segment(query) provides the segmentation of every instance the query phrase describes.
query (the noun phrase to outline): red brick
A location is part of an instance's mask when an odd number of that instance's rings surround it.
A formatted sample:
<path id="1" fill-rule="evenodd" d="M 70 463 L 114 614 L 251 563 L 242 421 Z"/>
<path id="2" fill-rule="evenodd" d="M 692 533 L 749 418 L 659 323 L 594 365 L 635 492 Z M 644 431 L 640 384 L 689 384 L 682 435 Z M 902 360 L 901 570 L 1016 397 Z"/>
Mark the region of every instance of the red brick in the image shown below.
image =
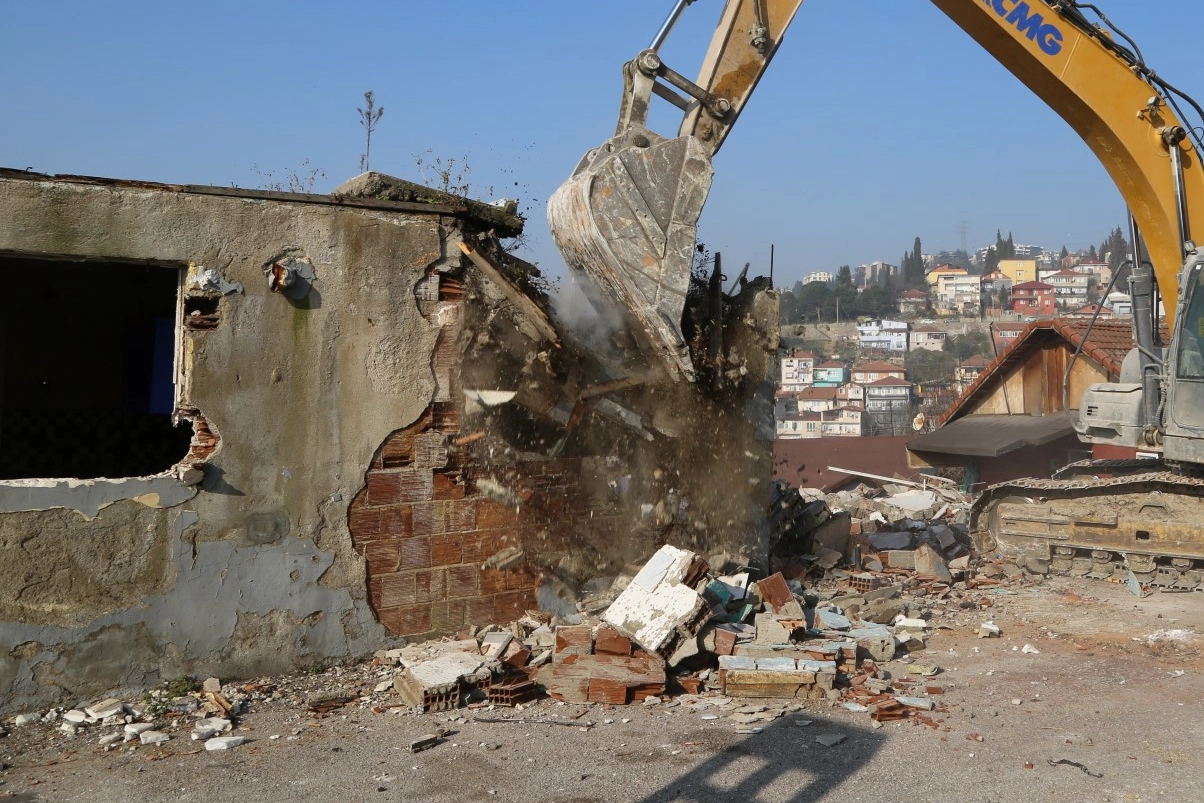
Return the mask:
<path id="1" fill-rule="evenodd" d="M 514 509 L 491 500 L 482 499 L 477 502 L 476 511 L 477 527 L 481 530 L 487 530 L 516 524 L 518 519 L 517 513 Z"/>
<path id="2" fill-rule="evenodd" d="M 466 493 L 466 489 L 464 485 L 455 481 L 452 477 L 444 473 L 433 473 L 433 494 L 432 498 L 435 500 L 456 500 L 463 499 Z"/>
<path id="3" fill-rule="evenodd" d="M 448 600 L 432 603 L 431 612 L 430 629 L 436 633 L 452 633 L 460 627 L 465 624 L 465 600 Z"/>
<path id="4" fill-rule="evenodd" d="M 715 653 L 718 655 L 734 655 L 737 637 L 737 634 L 733 631 L 722 628 L 718 628 L 714 631 L 715 641 Z"/>
<path id="5" fill-rule="evenodd" d="M 529 570 L 525 568 L 506 569 L 506 586 L 507 590 L 518 590 L 534 588 L 537 581 L 536 576 Z"/>
<path id="6" fill-rule="evenodd" d="M 415 578 L 413 572 L 385 574 L 381 576 L 380 607 L 384 609 L 410 605 L 415 602 Z"/>
<path id="7" fill-rule="evenodd" d="M 446 436 L 440 432 L 431 431 L 422 433 L 415 438 L 414 449 L 414 464 L 417 469 L 437 469 L 446 467 L 448 453 Z"/>
<path id="8" fill-rule="evenodd" d="M 367 566 L 367 570 L 370 575 L 382 574 L 396 571 L 398 567 L 399 553 L 399 543 L 394 539 L 366 542 L 359 551 L 364 556 Z"/>
<path id="9" fill-rule="evenodd" d="M 405 467 L 413 462 L 414 442 L 414 432 L 409 430 L 400 430 L 390 435 L 381 448 L 380 457 L 381 465 L 386 468 Z"/>
<path id="10" fill-rule="evenodd" d="M 460 427 L 459 411 L 453 402 L 436 402 L 431 405 L 431 428 L 446 433 L 454 433 L 459 431 Z"/>
<path id="11" fill-rule="evenodd" d="M 431 539 L 427 537 L 415 537 L 401 542 L 398 566 L 400 570 L 430 568 L 431 564 Z"/>
<path id="12" fill-rule="evenodd" d="M 432 612 L 432 603 L 411 605 L 396 609 L 390 617 L 395 622 L 394 631 L 400 635 L 417 635 L 431 632 Z"/>
<path id="13" fill-rule="evenodd" d="M 380 529 L 381 535 L 396 539 L 408 538 L 413 535 L 412 510 L 410 505 L 394 505 L 379 509 L 380 519 Z"/>
<path id="14" fill-rule="evenodd" d="M 589 678 L 587 688 L 587 700 L 591 702 L 615 705 L 627 705 L 629 698 L 628 688 L 622 681 L 604 678 Z"/>
<path id="15" fill-rule="evenodd" d="M 476 530 L 478 526 L 477 521 L 477 501 L 469 499 L 447 500 L 444 505 L 446 520 L 446 531 L 451 532 L 460 532 Z"/>
<path id="16" fill-rule="evenodd" d="M 783 575 L 779 572 L 756 583 L 760 595 L 766 602 L 772 611 L 776 612 L 782 607 L 795 600 L 794 596 L 787 585 Z"/>
<path id="17" fill-rule="evenodd" d="M 593 651 L 593 629 L 588 625 L 579 625 L 565 626 L 556 627 L 553 660 L 559 662 L 564 655 L 590 655 Z"/>
<path id="18" fill-rule="evenodd" d="M 369 576 L 367 582 L 368 598 L 371 606 L 375 611 L 379 612 L 382 607 L 380 604 L 381 590 L 381 585 L 382 581 L 380 576 Z"/>
<path id="19" fill-rule="evenodd" d="M 417 536 L 429 536 L 442 531 L 442 527 L 436 527 L 436 519 L 442 514 L 437 507 L 437 503 L 430 501 L 418 502 L 411 505 L 412 514 L 413 534 Z"/>
<path id="20" fill-rule="evenodd" d="M 431 566 L 450 566 L 462 563 L 462 555 L 461 538 L 457 535 L 436 535 L 432 537 Z"/>
<path id="21" fill-rule="evenodd" d="M 481 593 L 480 584 L 480 578 L 482 571 L 475 565 L 450 566 L 447 570 L 448 592 L 448 598 L 475 597 Z"/>
<path id="22" fill-rule="evenodd" d="M 432 473 L 429 469 L 421 468 L 406 468 L 397 472 L 399 485 L 398 494 L 399 501 L 408 502 L 421 502 L 431 500 L 433 495 L 433 480 Z"/>
<path id="23" fill-rule="evenodd" d="M 415 572 L 415 596 L 417 602 L 433 602 L 447 599 L 447 583 L 446 572 L 443 568 L 424 571 Z"/>
<path id="24" fill-rule="evenodd" d="M 632 643 L 630 639 L 612 628 L 604 626 L 599 628 L 596 634 L 594 650 L 596 654 L 604 654 L 624 656 L 630 656 L 632 652 Z"/>
<path id="25" fill-rule="evenodd" d="M 368 505 L 375 507 L 385 505 L 397 504 L 400 500 L 400 485 L 398 475 L 394 472 L 370 471 L 367 476 L 366 484 L 367 488 L 366 500 Z"/>
<path id="26" fill-rule="evenodd" d="M 495 600 L 491 597 L 478 597 L 465 600 L 465 613 L 466 623 L 481 626 L 495 623 Z"/>
<path id="27" fill-rule="evenodd" d="M 499 622 L 507 622 L 516 620 L 522 617 L 527 610 L 537 608 L 533 592 L 512 591 L 495 595 L 495 614 Z"/>
<path id="28" fill-rule="evenodd" d="M 479 572 L 479 584 L 480 594 L 485 596 L 503 593 L 506 589 L 506 579 L 504 571 L 495 569 L 484 569 Z"/>
<path id="29" fill-rule="evenodd" d="M 365 495 L 361 495 L 352 506 L 349 512 L 348 527 L 354 543 L 376 539 L 381 535 L 381 523 L 380 510 L 363 507 L 362 501 Z"/>

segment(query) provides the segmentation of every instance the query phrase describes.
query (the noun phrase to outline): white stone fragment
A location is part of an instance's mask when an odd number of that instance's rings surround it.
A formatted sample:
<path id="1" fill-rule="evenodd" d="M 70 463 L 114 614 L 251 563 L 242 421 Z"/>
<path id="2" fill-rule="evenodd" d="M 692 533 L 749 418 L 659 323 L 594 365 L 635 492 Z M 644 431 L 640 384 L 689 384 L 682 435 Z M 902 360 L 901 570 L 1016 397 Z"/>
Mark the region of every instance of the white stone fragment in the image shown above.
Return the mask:
<path id="1" fill-rule="evenodd" d="M 171 736 L 163 732 L 154 730 L 148 730 L 141 733 L 139 736 L 141 744 L 147 745 L 150 744 L 162 744 L 171 739 Z"/>
<path id="2" fill-rule="evenodd" d="M 241 736 L 224 736 L 222 737 L 215 737 L 210 739 L 205 742 L 205 748 L 210 751 L 231 749 L 240 745 L 244 742 L 245 737 Z"/>
<path id="3" fill-rule="evenodd" d="M 113 698 L 109 698 L 88 706 L 84 710 L 89 716 L 99 720 L 115 715 L 124 713 L 125 705 L 120 701 Z"/>
<path id="4" fill-rule="evenodd" d="M 101 737 L 98 742 L 100 746 L 106 746 L 123 740 L 124 734 L 119 732 L 117 733 L 112 733 Z"/>
<path id="5" fill-rule="evenodd" d="M 66 711 L 63 715 L 63 718 L 66 722 L 79 724 L 86 721 L 88 716 L 84 711 L 76 709 Z"/>
<path id="6" fill-rule="evenodd" d="M 27 725 L 39 721 L 40 717 L 38 714 L 28 713 L 18 715 L 14 720 L 13 724 L 18 727 Z"/>
<path id="7" fill-rule="evenodd" d="M 154 726 L 153 723 L 132 723 L 125 725 L 124 730 L 126 734 L 136 737 L 147 731 L 153 730 Z"/>

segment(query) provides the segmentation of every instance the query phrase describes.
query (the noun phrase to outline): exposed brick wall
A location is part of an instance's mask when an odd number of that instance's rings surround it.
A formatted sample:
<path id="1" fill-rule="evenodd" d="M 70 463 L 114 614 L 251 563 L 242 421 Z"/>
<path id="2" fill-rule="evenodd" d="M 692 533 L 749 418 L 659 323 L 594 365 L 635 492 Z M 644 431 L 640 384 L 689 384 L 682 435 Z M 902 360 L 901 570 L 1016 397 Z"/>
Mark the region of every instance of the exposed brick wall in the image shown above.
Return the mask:
<path id="1" fill-rule="evenodd" d="M 458 343 L 464 319 L 465 292 L 458 280 L 432 271 L 415 289 L 419 308 L 428 319 L 443 323 L 432 360 L 437 389 L 431 405 L 414 423 L 391 434 L 378 450 L 366 474 L 365 483 L 349 507 L 349 527 L 355 549 L 366 559 L 369 600 L 381 623 L 400 636 L 423 637 L 448 634 L 471 624 L 506 623 L 536 607 L 534 590 L 540 571 L 556 564 L 558 557 L 621 541 L 623 513 L 600 504 L 584 487 L 585 462 L 575 458 L 518 457 L 512 465 L 486 467 L 473 463 L 471 443 L 460 444 L 463 414 Z M 514 545 L 524 550 L 523 564 L 507 569 L 483 568 L 482 564 L 501 551 Z M 519 502 L 513 506 L 487 497 L 477 485 L 485 478 L 505 486 Z"/>
<path id="2" fill-rule="evenodd" d="M 514 620 L 534 606 L 535 575 L 527 568 L 483 569 L 482 564 L 495 553 L 519 543 L 521 517 L 514 510 L 471 491 L 464 482 L 462 469 L 447 448 L 458 432 L 436 430 L 436 420 L 446 426 L 459 418 L 447 402 L 438 402 L 411 426 L 392 434 L 378 452 L 367 474 L 365 486 L 350 505 L 349 526 L 355 548 L 366 559 L 370 602 L 382 624 L 399 635 L 422 637 L 453 632 L 465 625 Z"/>

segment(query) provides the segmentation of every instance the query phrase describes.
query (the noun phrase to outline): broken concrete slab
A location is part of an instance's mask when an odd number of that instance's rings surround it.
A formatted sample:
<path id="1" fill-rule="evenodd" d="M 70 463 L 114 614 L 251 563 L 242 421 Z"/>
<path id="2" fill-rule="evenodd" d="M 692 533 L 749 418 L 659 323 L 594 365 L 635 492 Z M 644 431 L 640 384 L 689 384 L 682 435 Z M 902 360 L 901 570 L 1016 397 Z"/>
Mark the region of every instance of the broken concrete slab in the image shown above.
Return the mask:
<path id="1" fill-rule="evenodd" d="M 605 622 L 629 637 L 646 650 L 666 658 L 674 652 L 682 639 L 695 637 L 709 615 L 709 609 L 689 581 L 697 582 L 705 578 L 706 562 L 692 552 L 664 545 L 641 569 L 602 617 Z"/>
<path id="2" fill-rule="evenodd" d="M 932 576 L 945 583 L 952 584 L 952 576 L 945 558 L 934 548 L 927 544 L 921 544 L 915 551 L 915 569 L 918 574 Z"/>

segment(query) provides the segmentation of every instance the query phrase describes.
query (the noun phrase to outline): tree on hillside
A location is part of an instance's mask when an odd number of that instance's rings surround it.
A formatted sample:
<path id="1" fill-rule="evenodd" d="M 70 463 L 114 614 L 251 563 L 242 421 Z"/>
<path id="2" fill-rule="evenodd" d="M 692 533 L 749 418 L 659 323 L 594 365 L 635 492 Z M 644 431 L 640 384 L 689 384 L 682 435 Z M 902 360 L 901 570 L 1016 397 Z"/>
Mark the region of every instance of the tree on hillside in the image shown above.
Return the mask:
<path id="1" fill-rule="evenodd" d="M 843 286 L 852 286 L 853 284 L 850 265 L 841 265 L 838 271 L 835 284 Z"/>
<path id="2" fill-rule="evenodd" d="M 992 272 L 998 269 L 999 261 L 999 257 L 998 252 L 994 246 L 988 248 L 985 257 L 983 270 L 984 274 Z"/>

